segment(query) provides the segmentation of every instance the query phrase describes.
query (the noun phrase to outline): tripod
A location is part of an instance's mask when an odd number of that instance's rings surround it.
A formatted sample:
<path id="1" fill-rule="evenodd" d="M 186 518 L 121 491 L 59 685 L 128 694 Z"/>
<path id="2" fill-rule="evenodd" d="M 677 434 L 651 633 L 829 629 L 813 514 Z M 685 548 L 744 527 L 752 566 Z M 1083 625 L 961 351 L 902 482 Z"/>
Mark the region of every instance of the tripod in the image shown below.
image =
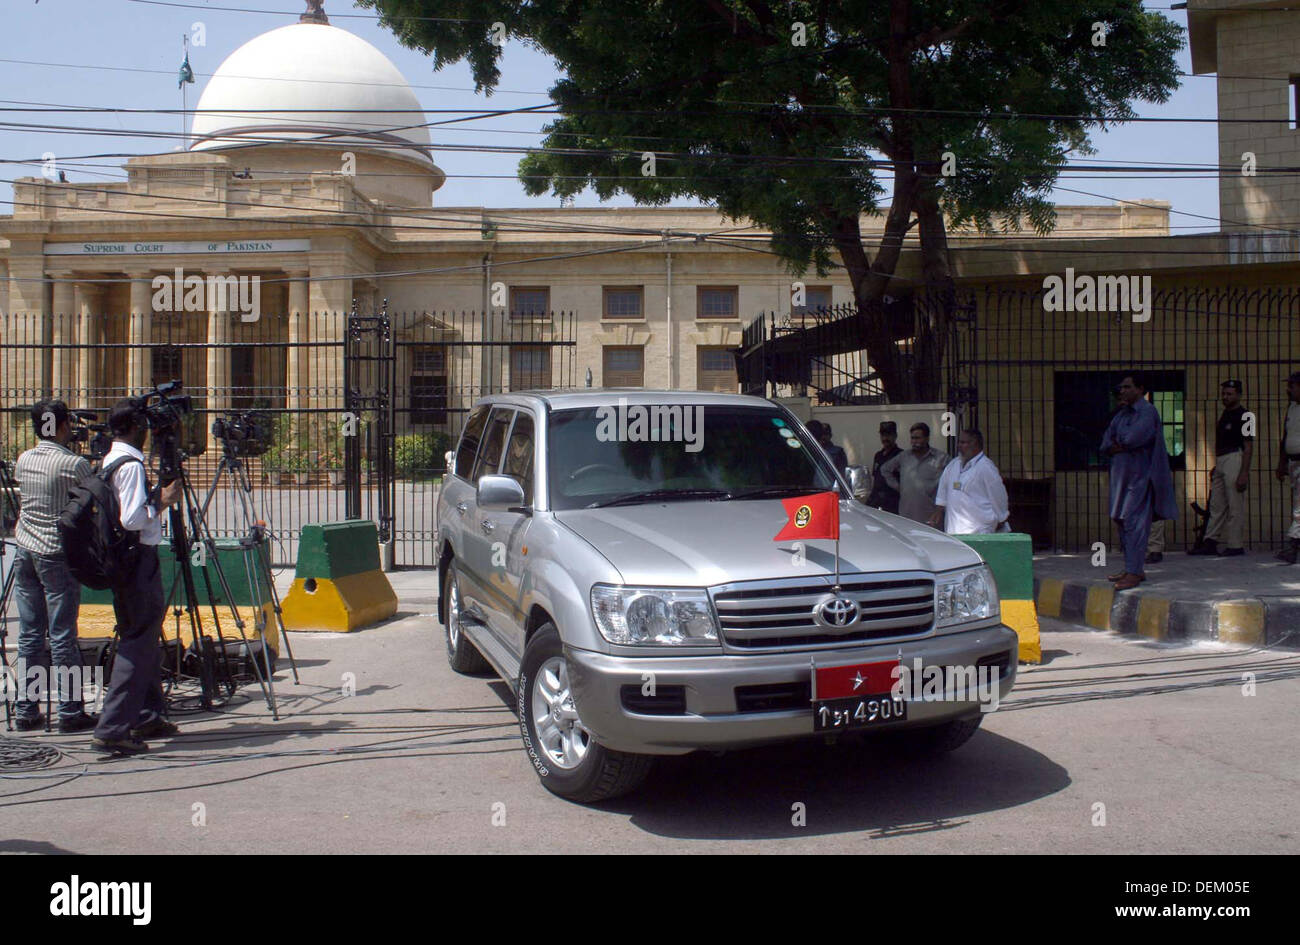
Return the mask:
<path id="1" fill-rule="evenodd" d="M 205 519 L 207 511 L 220 486 L 223 475 L 227 475 L 230 498 L 239 510 L 243 533 L 238 543 L 253 604 L 256 636 L 262 641 L 262 653 L 268 685 L 268 703 L 274 718 L 278 720 L 265 633 L 268 621 L 265 605 L 270 604 L 278 633 L 290 662 L 295 684 L 300 682 L 298 670 L 282 615 L 282 609 L 265 546 L 267 534 L 265 523 L 256 514 L 251 484 L 243 457 L 230 440 L 222 439 L 223 454 L 212 483 L 199 511 L 200 520 Z M 252 664 L 257 665 L 252 653 L 248 650 Z M 209 551 L 215 556 L 215 544 Z M 263 597 L 264 586 L 269 600 Z"/>
<path id="2" fill-rule="evenodd" d="M 230 655 L 227 642 L 222 630 L 208 565 L 216 574 L 219 585 L 254 671 L 254 675 L 274 718 L 278 720 L 268 655 L 264 638 L 262 647 L 263 665 L 258 664 L 245 631 L 245 622 L 239 611 L 217 551 L 215 540 L 204 518 L 205 506 L 200 506 L 197 493 L 181 462 L 168 462 L 164 459 L 162 480 L 179 480 L 182 484 L 182 504 L 169 510 L 169 530 L 177 571 L 168 598 L 177 622 L 175 649 L 175 677 L 183 676 L 185 651 L 180 625 L 181 605 L 174 602 L 178 586 L 184 594 L 184 610 L 189 616 L 191 638 L 190 647 L 197 665 L 197 674 L 200 684 L 200 702 L 203 709 L 210 710 L 216 706 L 222 687 L 226 700 L 235 692 L 236 682 L 230 670 Z M 216 643 L 204 635 L 197 592 L 191 567 L 193 547 L 197 545 L 201 550 L 195 563 L 201 567 L 216 634 Z"/>
<path id="3" fill-rule="evenodd" d="M 3 575 L 3 581 L 0 587 L 0 671 L 2 675 L 6 730 L 13 731 L 13 703 L 10 697 L 10 682 L 12 678 L 16 683 L 16 689 L 23 686 L 25 682 L 12 676 L 8 659 L 7 638 L 8 607 L 15 579 L 15 568 L 11 565 L 6 572 L 4 561 L 8 542 L 3 533 L 9 531 L 9 514 L 19 509 L 19 493 L 13 478 L 10 464 L 0 459 L 0 516 L 3 526 L 0 530 L 0 571 Z"/>

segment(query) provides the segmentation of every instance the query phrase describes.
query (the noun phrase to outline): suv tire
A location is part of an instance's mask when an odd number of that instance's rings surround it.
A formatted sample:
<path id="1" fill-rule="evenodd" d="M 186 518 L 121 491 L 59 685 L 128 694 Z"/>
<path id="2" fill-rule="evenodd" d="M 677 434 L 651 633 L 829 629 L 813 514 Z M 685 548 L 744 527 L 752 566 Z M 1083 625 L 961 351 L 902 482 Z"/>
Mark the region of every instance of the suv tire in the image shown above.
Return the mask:
<path id="1" fill-rule="evenodd" d="M 516 689 L 517 710 L 524 747 L 543 785 L 554 794 L 575 802 L 588 803 L 609 799 L 629 793 L 641 785 L 653 765 L 651 756 L 612 751 L 597 743 L 581 725 L 568 685 L 568 670 L 558 629 L 549 621 L 535 632 L 525 648 Z"/>
<path id="2" fill-rule="evenodd" d="M 448 661 L 452 669 L 461 674 L 482 674 L 491 670 L 490 665 L 464 633 L 456 566 L 454 558 L 448 563 L 443 586 L 443 597 L 445 604 L 444 634 Z"/>

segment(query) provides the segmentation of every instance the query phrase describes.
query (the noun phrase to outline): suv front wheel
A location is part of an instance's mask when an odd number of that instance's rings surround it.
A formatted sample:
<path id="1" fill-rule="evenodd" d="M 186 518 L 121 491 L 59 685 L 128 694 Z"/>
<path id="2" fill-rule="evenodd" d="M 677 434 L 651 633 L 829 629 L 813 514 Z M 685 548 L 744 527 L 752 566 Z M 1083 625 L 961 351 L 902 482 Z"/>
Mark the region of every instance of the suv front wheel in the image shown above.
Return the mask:
<path id="1" fill-rule="evenodd" d="M 588 803 L 624 795 L 636 789 L 649 773 L 653 759 L 649 756 L 612 751 L 598 744 L 581 723 L 570 687 L 568 669 L 559 632 L 552 622 L 537 629 L 525 648 L 516 693 L 521 735 L 530 759 L 544 786 L 557 795 L 576 802 Z"/>

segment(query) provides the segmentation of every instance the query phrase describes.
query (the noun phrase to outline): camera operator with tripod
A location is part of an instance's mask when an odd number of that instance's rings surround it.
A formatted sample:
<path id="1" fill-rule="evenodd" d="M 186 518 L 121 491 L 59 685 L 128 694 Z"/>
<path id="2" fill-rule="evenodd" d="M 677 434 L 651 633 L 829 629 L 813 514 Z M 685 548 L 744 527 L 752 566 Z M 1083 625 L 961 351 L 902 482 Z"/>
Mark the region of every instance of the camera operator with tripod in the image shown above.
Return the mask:
<path id="1" fill-rule="evenodd" d="M 182 500 L 182 482 L 176 478 L 155 491 L 149 487 L 143 450 L 150 424 L 143 403 L 126 398 L 113 407 L 107 422 L 115 440 L 102 465 L 118 498 L 121 525 L 129 532 L 138 532 L 136 559 L 127 578 L 112 590 L 119 637 L 112 673 L 92 746 L 102 752 L 118 755 L 143 753 L 149 749 L 143 738 L 175 735 L 179 727 L 167 720 L 161 681 L 161 634 L 166 608 L 157 546 L 162 542 L 160 514 Z"/>
<path id="2" fill-rule="evenodd" d="M 22 506 L 15 530 L 14 596 L 19 616 L 18 656 L 25 673 L 33 667 L 51 667 L 51 674 L 60 682 L 58 731 L 66 734 L 92 728 L 97 720 L 84 712 L 84 696 L 79 690 L 82 661 L 77 642 L 77 624 L 81 593 L 80 584 L 70 572 L 57 524 L 71 488 L 92 471 L 90 463 L 66 445 L 73 439 L 70 410 L 62 400 L 40 400 L 31 408 L 31 420 L 39 444 L 20 455 L 13 470 Z M 33 731 L 46 723 L 37 703 L 20 697 L 16 702 L 16 727 L 21 731 Z M 26 679 L 19 679 L 20 692 L 26 690 Z"/>

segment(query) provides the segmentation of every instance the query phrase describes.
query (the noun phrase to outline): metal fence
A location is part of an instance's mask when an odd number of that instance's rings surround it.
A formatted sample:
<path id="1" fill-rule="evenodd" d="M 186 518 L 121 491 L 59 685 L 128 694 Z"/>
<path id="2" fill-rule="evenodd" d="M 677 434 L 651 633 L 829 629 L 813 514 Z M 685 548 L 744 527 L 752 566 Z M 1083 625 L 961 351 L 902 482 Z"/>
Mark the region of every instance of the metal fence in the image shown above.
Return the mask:
<path id="1" fill-rule="evenodd" d="M 1166 285 L 1155 290 L 1149 314 L 1045 311 L 1040 288 L 991 290 L 982 295 L 975 319 L 966 326 L 969 360 L 963 367 L 975 381 L 970 417 L 986 434 L 989 453 L 1007 480 L 1020 530 L 1033 532 L 1039 547 L 1076 551 L 1115 541 L 1108 515 L 1108 461 L 1099 453 L 1100 438 L 1118 404 L 1114 389 L 1125 373 L 1136 371 L 1146 376 L 1149 397 L 1161 413 L 1181 518 L 1165 526 L 1168 549 L 1181 550 L 1191 543 L 1197 519 L 1189 503 L 1208 504 L 1222 381 L 1232 379 L 1244 382 L 1243 404 L 1255 415 L 1257 435 L 1246 494 L 1246 547 L 1263 552 L 1279 543 L 1291 513 L 1289 489 L 1273 476 L 1287 400 L 1284 378 L 1300 365 L 1300 288 L 1203 288 Z"/>
<path id="2" fill-rule="evenodd" d="M 926 297 L 897 300 L 884 308 L 905 371 L 914 353 L 918 327 L 943 311 L 948 326 L 941 340 L 943 394 L 960 427 L 978 426 L 985 435 L 987 451 L 1007 481 L 1014 527 L 1033 535 L 1036 548 L 1077 551 L 1116 541 L 1108 513 L 1108 460 L 1098 452 L 1102 435 L 1118 404 L 1115 389 L 1126 372 L 1146 374 L 1151 399 L 1162 414 L 1181 518 L 1165 527 L 1170 551 L 1190 545 L 1198 520 L 1190 503 L 1208 506 L 1222 380 L 1243 381 L 1244 403 L 1256 416 L 1257 437 L 1246 496 L 1246 546 L 1259 551 L 1278 544 L 1291 515 L 1289 488 L 1274 478 L 1282 420 L 1287 404 L 1284 377 L 1300 366 L 1300 287 L 1247 288 L 1164 285 L 1153 291 L 1149 312 L 1046 312 L 1041 287 L 992 288 L 947 299 Z M 759 316 L 746 329 L 737 362 L 743 390 L 757 394 L 794 393 L 821 403 L 885 403 L 890 401 L 863 350 L 863 316 L 851 305 L 791 317 Z"/>
<path id="3" fill-rule="evenodd" d="M 0 321 L 0 457 L 11 460 L 35 443 L 29 408 L 38 399 L 58 396 L 74 409 L 93 410 L 101 422 L 114 402 L 158 382 L 180 379 L 195 408 L 185 425 L 186 468 L 200 495 L 205 494 L 218 466 L 222 450 L 210 431 L 214 419 L 251 410 L 259 414 L 268 433 L 268 450 L 247 462 L 258 512 L 273 533 L 275 564 L 288 565 L 295 561 L 301 525 L 358 516 L 375 519 L 399 566 L 431 566 L 435 499 L 447 451 L 474 401 L 488 392 L 574 384 L 574 314 L 384 313 L 261 314 L 255 322 L 241 322 L 238 314 L 150 313 L 146 341 L 129 315 L 9 314 Z M 236 536 L 244 526 L 234 499 L 223 487 L 214 497 L 206 518 L 217 537 Z"/>

